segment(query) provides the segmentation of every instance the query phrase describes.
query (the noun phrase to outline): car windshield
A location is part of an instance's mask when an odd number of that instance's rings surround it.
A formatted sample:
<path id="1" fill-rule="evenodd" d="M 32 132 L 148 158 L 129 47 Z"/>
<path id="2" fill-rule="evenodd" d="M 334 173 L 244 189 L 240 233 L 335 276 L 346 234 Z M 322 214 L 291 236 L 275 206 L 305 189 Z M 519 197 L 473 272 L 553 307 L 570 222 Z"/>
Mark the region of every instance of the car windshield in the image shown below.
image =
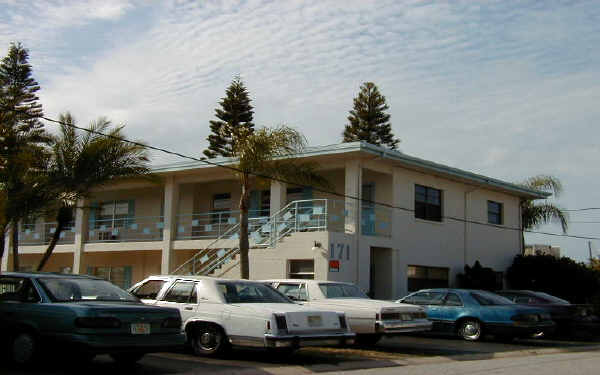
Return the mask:
<path id="1" fill-rule="evenodd" d="M 470 293 L 473 298 L 482 306 L 497 305 L 511 305 L 515 303 L 502 296 L 493 293 L 481 291 L 478 291 Z"/>
<path id="2" fill-rule="evenodd" d="M 364 293 L 356 286 L 353 285 L 343 284 L 327 283 L 318 284 L 320 289 L 326 298 L 363 298 L 368 299 L 369 297 Z"/>
<path id="3" fill-rule="evenodd" d="M 81 278 L 40 278 L 38 280 L 50 298 L 54 302 L 100 301 L 138 302 L 139 300 L 134 296 L 111 283 L 105 280 Z"/>
<path id="4" fill-rule="evenodd" d="M 571 303 L 565 300 L 548 294 L 543 292 L 535 292 L 535 295 L 539 296 L 543 299 L 545 299 L 552 303 L 559 304 L 569 304 Z"/>
<path id="5" fill-rule="evenodd" d="M 219 282 L 217 285 L 219 290 L 224 296 L 226 303 L 293 303 L 292 301 L 279 292 L 270 287 L 260 283 L 238 282 L 233 281 L 231 282 L 225 281 L 227 282 Z"/>

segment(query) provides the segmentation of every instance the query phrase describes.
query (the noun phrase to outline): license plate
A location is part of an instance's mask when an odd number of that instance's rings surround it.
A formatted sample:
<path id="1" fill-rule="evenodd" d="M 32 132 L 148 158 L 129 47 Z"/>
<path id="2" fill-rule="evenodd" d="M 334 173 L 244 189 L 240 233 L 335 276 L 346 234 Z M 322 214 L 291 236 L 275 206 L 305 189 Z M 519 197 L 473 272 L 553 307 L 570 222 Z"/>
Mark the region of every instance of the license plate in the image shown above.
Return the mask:
<path id="1" fill-rule="evenodd" d="M 144 323 L 134 323 L 136 324 L 131 324 L 131 333 L 135 335 L 137 334 L 141 334 L 146 335 L 150 334 L 150 324 Z"/>
<path id="2" fill-rule="evenodd" d="M 321 316 L 308 316 L 308 325 L 311 327 L 317 327 L 322 326 L 322 321 Z"/>
<path id="3" fill-rule="evenodd" d="M 408 321 L 412 320 L 412 316 L 409 314 L 402 314 L 401 316 L 403 321 Z"/>

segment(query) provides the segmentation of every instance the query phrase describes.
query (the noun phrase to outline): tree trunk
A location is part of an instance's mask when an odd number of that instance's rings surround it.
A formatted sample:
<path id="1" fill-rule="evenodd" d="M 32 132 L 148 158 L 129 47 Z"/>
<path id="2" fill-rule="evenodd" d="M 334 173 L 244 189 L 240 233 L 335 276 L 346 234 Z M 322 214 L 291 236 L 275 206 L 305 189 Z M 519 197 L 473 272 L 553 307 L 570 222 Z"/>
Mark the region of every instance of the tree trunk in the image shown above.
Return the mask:
<path id="1" fill-rule="evenodd" d="M 36 271 L 41 272 L 44 267 L 52 254 L 55 247 L 60 238 L 60 234 L 61 234 L 67 223 L 62 219 L 61 215 L 57 215 L 57 225 L 56 229 L 48 246 L 36 270 Z"/>
<path id="2" fill-rule="evenodd" d="M 249 279 L 249 251 L 248 228 L 249 191 L 249 176 L 245 173 L 241 179 L 241 195 L 239 204 L 240 212 L 240 232 L 239 239 L 240 261 L 241 279 Z"/>
<path id="3" fill-rule="evenodd" d="M 4 255 L 6 238 L 6 233 L 7 225 L 3 225 L 5 226 L 0 227 L 0 236 L 1 234 L 0 243 L 0 262 Z"/>
<path id="4" fill-rule="evenodd" d="M 12 234 L 11 232 L 12 240 L 13 263 L 13 271 L 17 273 L 20 269 L 19 261 L 18 248 L 19 226 L 17 220 L 13 220 L 12 223 Z"/>

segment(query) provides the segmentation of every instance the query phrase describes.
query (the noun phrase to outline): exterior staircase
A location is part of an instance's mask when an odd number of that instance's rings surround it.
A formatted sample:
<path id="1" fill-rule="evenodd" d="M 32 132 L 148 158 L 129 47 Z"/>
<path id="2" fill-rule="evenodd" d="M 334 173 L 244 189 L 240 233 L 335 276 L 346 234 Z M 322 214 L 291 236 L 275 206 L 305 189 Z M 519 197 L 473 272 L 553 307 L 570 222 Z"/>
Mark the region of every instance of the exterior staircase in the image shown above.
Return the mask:
<path id="1" fill-rule="evenodd" d="M 249 245 L 251 249 L 274 248 L 287 237 L 297 232 L 324 231 L 328 226 L 328 202 L 331 206 L 332 201 L 325 199 L 315 199 L 313 200 L 299 200 L 291 202 L 276 213 L 270 217 L 249 218 L 248 228 L 249 234 Z M 218 273 L 222 274 L 237 263 L 237 256 L 239 252 L 239 246 L 231 247 L 231 240 L 239 239 L 240 231 L 240 224 L 238 223 L 216 239 L 205 248 L 200 250 L 191 258 L 176 269 L 173 273 L 183 275 L 197 275 L 212 276 Z"/>

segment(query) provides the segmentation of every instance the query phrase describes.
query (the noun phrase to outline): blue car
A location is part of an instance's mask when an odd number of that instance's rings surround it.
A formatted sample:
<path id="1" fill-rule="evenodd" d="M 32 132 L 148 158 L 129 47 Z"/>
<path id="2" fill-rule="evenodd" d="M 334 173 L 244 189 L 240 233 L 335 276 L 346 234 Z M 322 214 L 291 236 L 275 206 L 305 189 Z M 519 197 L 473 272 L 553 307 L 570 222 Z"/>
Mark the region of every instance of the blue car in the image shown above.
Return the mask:
<path id="1" fill-rule="evenodd" d="M 438 332 L 456 334 L 468 341 L 478 341 L 484 333 L 507 339 L 516 337 L 537 336 L 553 331 L 554 324 L 549 313 L 542 309 L 518 305 L 506 298 L 493 293 L 480 290 L 458 289 L 427 289 L 412 293 L 396 302 L 420 305 L 426 308 L 428 319 L 433 321 L 433 331 Z"/>

